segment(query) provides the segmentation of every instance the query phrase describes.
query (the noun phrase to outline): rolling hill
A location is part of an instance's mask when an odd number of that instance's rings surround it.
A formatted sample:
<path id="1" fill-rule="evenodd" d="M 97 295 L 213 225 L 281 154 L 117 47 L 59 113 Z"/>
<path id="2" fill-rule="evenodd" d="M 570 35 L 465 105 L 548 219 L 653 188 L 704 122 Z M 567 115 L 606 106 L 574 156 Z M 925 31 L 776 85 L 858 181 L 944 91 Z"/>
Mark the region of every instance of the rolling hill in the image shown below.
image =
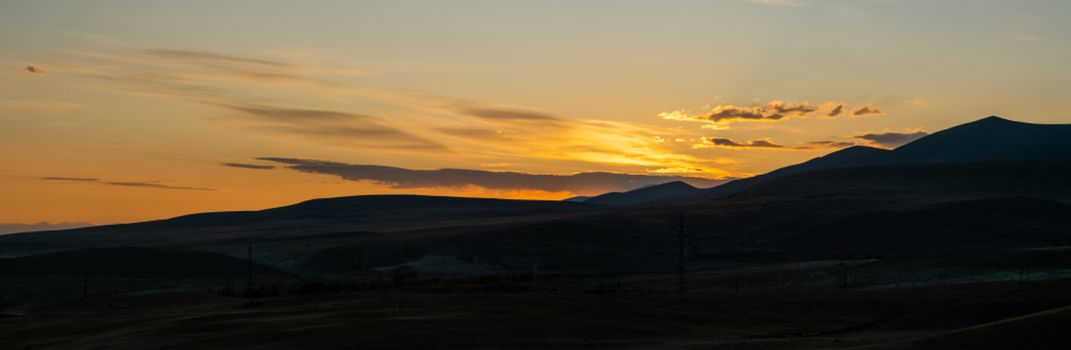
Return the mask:
<path id="1" fill-rule="evenodd" d="M 703 191 L 682 181 L 674 181 L 662 184 L 649 186 L 625 192 L 612 192 L 590 198 L 583 201 L 585 203 L 613 205 L 627 205 L 649 203 L 670 199 L 695 195 Z"/>

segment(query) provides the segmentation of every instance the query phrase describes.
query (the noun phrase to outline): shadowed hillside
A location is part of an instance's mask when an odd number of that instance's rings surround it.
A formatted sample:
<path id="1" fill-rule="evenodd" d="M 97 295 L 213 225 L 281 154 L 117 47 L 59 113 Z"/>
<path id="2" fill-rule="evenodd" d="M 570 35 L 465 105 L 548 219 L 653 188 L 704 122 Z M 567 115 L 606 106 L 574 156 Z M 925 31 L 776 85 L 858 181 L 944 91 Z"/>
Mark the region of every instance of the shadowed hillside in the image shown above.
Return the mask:
<path id="1" fill-rule="evenodd" d="M 202 278 L 211 279 L 241 279 L 247 275 L 247 260 L 214 253 L 147 248 L 123 247 L 125 248 L 98 248 L 82 250 L 73 250 L 16 258 L 0 259 L 0 277 L 26 277 L 56 275 L 71 275 L 80 276 L 87 273 L 97 277 L 102 276 L 130 278 L 144 278 L 161 279 L 165 278 L 188 279 Z M 255 270 L 258 275 L 280 277 L 288 275 L 277 268 L 256 263 Z"/>
<path id="2" fill-rule="evenodd" d="M 645 187 L 625 192 L 612 192 L 590 198 L 582 201 L 586 203 L 614 205 L 628 205 L 653 202 L 695 195 L 702 192 L 702 191 L 684 182 L 677 181 Z"/>

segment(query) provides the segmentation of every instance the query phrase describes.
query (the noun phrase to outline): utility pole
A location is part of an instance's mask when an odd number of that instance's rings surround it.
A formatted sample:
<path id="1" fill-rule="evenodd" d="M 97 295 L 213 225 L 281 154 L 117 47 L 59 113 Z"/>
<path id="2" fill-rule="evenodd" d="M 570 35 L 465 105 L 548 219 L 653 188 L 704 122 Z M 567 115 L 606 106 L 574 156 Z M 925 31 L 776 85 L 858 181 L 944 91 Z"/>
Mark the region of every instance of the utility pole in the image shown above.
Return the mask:
<path id="1" fill-rule="evenodd" d="M 86 299 L 88 296 L 89 270 L 91 263 L 90 251 L 87 247 L 86 251 L 86 261 L 84 265 L 84 269 L 82 291 L 82 299 Z"/>
<path id="2" fill-rule="evenodd" d="M 247 291 L 252 294 L 253 282 L 253 262 L 252 247 L 252 243 L 249 243 L 248 248 L 248 263 L 247 270 L 248 274 L 247 285 Z"/>
<path id="3" fill-rule="evenodd" d="M 685 242 L 684 219 L 684 213 L 681 211 L 679 218 L 678 234 L 679 242 L 679 279 L 678 283 L 679 287 L 679 293 L 683 295 L 687 293 L 686 284 L 685 252 Z"/>

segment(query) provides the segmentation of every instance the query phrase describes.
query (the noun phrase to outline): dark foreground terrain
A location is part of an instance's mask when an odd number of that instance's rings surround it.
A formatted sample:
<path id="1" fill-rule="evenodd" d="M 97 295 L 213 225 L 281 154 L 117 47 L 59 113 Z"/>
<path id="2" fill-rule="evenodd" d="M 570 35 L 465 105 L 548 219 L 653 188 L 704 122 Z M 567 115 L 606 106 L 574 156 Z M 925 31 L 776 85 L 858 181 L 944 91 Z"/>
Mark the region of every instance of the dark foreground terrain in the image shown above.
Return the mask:
<path id="1" fill-rule="evenodd" d="M 548 277 L 549 281 L 531 283 L 528 290 L 494 291 L 478 285 L 453 286 L 432 285 L 263 299 L 253 306 L 243 299 L 200 293 L 167 293 L 142 296 L 92 297 L 27 314 L 8 314 L 0 318 L 0 347 L 7 349 L 277 348 L 382 349 L 438 348 L 459 349 L 488 348 L 533 348 L 816 349 L 839 348 L 874 349 L 1058 349 L 1071 340 L 1067 327 L 1071 321 L 1071 280 L 1062 279 L 1039 282 L 974 283 L 951 286 L 883 289 L 735 291 L 715 288 L 695 289 L 683 297 L 667 289 L 641 290 L 608 283 L 601 288 L 571 288 L 577 281 L 562 277 Z"/>

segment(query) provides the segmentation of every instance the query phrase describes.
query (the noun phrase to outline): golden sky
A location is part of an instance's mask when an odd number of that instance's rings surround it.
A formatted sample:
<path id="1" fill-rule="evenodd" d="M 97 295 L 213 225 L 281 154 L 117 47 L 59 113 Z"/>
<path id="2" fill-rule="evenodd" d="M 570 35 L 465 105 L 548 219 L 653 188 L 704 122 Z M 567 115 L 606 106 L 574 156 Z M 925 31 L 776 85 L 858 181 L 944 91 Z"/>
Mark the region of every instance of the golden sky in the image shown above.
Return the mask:
<path id="1" fill-rule="evenodd" d="M 754 175 L 854 145 L 893 147 L 931 132 L 990 115 L 1038 123 L 1069 123 L 1062 98 L 1071 88 L 1071 6 L 1067 1 L 726 0 L 722 1 L 179 1 L 7 1 L 0 3 L 0 207 L 0 223 L 65 222 L 113 223 L 170 217 L 193 212 L 261 209 L 319 197 L 387 193 L 554 199 L 628 189 L 681 178 L 705 187 L 725 179 Z"/>

